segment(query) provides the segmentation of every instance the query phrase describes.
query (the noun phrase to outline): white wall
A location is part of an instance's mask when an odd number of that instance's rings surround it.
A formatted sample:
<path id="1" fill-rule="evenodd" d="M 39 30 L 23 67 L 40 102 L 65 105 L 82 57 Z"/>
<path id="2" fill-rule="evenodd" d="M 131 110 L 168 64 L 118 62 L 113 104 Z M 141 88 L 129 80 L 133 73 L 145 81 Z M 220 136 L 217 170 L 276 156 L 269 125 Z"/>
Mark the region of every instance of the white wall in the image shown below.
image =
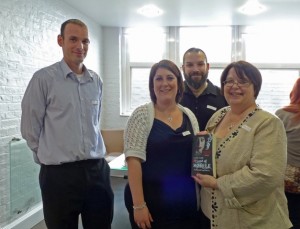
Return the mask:
<path id="1" fill-rule="evenodd" d="M 61 50 L 57 44 L 56 39 L 62 22 L 70 18 L 77 18 L 82 20 L 88 25 L 91 38 L 91 43 L 89 53 L 85 63 L 87 67 L 92 69 L 102 75 L 102 28 L 91 19 L 58 0 L 1 0 L 0 3 L 0 71 L 0 228 L 13 220 L 10 216 L 10 174 L 9 141 L 14 137 L 20 137 L 20 124 L 21 110 L 20 105 L 23 94 L 30 79 L 35 71 L 40 68 L 61 60 L 62 56 Z"/>
<path id="2" fill-rule="evenodd" d="M 103 27 L 102 32 L 103 30 L 103 73 L 104 89 L 102 118 L 101 129 L 120 129 L 124 128 L 128 117 L 120 116 L 120 112 L 121 84 L 120 86 L 121 78 L 121 44 L 120 39 L 121 33 L 121 29 L 117 27 Z"/>

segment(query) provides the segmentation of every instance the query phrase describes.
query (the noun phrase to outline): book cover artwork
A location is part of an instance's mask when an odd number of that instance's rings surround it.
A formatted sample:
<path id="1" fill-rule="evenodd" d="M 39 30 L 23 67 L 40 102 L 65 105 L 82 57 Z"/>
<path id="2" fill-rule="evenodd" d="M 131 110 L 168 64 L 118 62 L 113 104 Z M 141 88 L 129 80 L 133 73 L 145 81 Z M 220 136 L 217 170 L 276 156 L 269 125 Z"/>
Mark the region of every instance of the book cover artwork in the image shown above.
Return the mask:
<path id="1" fill-rule="evenodd" d="M 211 175 L 215 177 L 216 174 L 215 169 L 215 141 L 212 134 L 207 134 L 205 135 L 198 135 L 194 137 L 193 144 L 192 166 L 192 175 L 194 175 L 198 173 L 204 174 Z"/>

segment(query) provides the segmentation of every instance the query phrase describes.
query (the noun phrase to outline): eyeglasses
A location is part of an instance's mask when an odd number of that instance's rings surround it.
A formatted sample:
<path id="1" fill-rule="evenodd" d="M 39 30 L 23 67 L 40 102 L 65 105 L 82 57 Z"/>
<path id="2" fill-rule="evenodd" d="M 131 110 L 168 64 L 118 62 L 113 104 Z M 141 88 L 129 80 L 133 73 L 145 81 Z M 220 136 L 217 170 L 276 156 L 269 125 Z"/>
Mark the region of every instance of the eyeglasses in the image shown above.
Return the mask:
<path id="1" fill-rule="evenodd" d="M 250 86 L 251 82 L 245 80 L 243 81 L 230 80 L 226 80 L 222 83 L 227 87 L 231 87 L 235 84 L 239 87 L 246 87 Z"/>

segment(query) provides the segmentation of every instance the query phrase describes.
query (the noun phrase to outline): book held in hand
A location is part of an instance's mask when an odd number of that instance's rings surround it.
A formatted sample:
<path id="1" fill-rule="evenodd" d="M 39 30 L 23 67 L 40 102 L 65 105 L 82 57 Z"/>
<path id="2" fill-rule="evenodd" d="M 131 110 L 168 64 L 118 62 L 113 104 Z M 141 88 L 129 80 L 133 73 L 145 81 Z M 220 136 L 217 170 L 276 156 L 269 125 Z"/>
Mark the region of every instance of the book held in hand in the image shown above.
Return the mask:
<path id="1" fill-rule="evenodd" d="M 216 177 L 215 153 L 216 151 L 216 144 L 215 140 L 214 135 L 210 134 L 207 134 L 203 135 L 198 135 L 194 136 L 193 143 L 192 165 L 192 175 L 196 175 L 198 173 L 210 175 Z"/>

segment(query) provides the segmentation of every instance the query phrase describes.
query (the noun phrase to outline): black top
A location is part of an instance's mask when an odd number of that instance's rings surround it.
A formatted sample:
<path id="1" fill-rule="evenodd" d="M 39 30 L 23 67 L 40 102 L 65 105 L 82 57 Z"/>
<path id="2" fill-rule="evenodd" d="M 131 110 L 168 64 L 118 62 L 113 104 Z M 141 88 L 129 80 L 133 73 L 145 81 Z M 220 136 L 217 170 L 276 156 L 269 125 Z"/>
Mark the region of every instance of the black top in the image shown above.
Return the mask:
<path id="1" fill-rule="evenodd" d="M 182 126 L 174 130 L 163 122 L 159 120 L 155 119 L 148 140 L 146 151 L 146 161 L 142 165 L 143 187 L 145 201 L 153 218 L 156 223 L 169 222 L 199 218 L 199 213 L 197 210 L 197 203 L 195 183 L 191 176 L 191 167 L 193 132 L 188 116 L 184 115 Z M 125 200 L 128 206 L 132 206 L 132 201 L 130 197 L 130 191 L 128 188 L 125 192 Z M 190 134 L 186 135 L 188 130 Z"/>
<path id="2" fill-rule="evenodd" d="M 200 131 L 206 130 L 205 129 L 206 125 L 211 116 L 218 110 L 223 107 L 228 106 L 228 105 L 224 97 L 224 96 L 221 95 L 220 88 L 214 85 L 208 80 L 207 81 L 208 84 L 207 87 L 200 96 L 196 97 L 195 96 L 187 85 L 186 81 L 185 83 L 184 81 L 184 92 L 182 100 L 181 99 L 180 104 L 190 109 L 195 115 L 199 124 L 199 127 Z"/>

